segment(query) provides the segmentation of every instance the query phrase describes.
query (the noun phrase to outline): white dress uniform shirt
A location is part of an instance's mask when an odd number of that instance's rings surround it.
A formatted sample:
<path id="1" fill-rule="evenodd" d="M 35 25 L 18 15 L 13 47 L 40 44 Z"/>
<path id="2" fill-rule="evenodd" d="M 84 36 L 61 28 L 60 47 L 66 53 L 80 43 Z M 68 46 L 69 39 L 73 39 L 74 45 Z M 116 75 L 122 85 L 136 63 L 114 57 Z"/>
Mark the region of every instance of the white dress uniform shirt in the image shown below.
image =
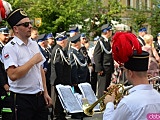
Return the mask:
<path id="1" fill-rule="evenodd" d="M 146 116 L 149 115 L 152 113 L 155 113 L 160 114 L 160 94 L 155 90 L 151 84 L 147 85 L 148 84 L 141 84 L 143 85 L 138 85 L 129 90 L 129 95 L 124 97 L 120 102 L 115 110 L 114 109 L 114 104 L 111 102 L 107 103 L 106 108 L 103 115 L 103 120 L 150 120 L 146 118 L 152 116 Z"/>
<path id="2" fill-rule="evenodd" d="M 93 55 L 94 53 L 95 46 L 90 48 L 89 47 L 88 54 L 89 58 L 90 56 L 91 62 L 91 63 L 95 64 Z"/>
<path id="3" fill-rule="evenodd" d="M 24 65 L 27 62 L 32 58 L 35 54 L 40 52 L 37 42 L 34 41 L 29 38 L 28 40 L 28 44 L 27 45 L 17 37 L 16 36 L 7 44 L 6 44 L 2 52 L 2 57 L 4 62 L 5 68 L 6 69 L 7 69 L 11 66 L 15 66 L 16 67 Z M 45 60 L 44 56 L 43 59 L 43 61 L 33 66 L 26 75 L 21 78 L 16 80 L 17 81 L 11 81 L 9 77 L 8 80 L 9 78 L 10 91 L 17 93 L 30 94 L 35 94 L 39 92 L 44 90 L 43 87 L 42 79 L 41 74 L 41 70 L 40 68 L 43 63 Z"/>

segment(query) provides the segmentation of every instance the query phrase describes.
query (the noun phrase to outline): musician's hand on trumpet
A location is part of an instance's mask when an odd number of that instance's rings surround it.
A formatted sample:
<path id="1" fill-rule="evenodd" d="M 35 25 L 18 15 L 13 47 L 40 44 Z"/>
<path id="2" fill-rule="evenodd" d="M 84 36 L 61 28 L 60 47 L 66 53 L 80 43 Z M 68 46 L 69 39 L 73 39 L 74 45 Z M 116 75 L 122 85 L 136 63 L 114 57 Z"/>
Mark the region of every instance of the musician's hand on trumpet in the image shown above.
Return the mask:
<path id="1" fill-rule="evenodd" d="M 84 113 L 89 116 L 92 116 L 94 113 L 93 108 L 94 110 L 94 108 L 97 104 L 101 104 L 98 106 L 100 107 L 100 111 L 104 111 L 107 103 L 109 102 L 113 102 L 116 106 L 122 97 L 123 97 L 124 87 L 122 84 L 114 84 L 116 85 L 112 85 L 107 88 L 109 90 L 105 91 L 104 90 L 104 95 L 101 97 L 95 102 L 85 109 L 84 108 Z"/>
<path id="2" fill-rule="evenodd" d="M 106 96 L 104 99 L 104 104 L 107 104 L 109 102 L 113 102 L 114 104 L 115 98 L 115 90 L 113 89 L 117 86 L 114 84 L 110 85 L 107 89 L 109 91 L 113 90 L 112 91 L 112 93 L 107 95 Z M 104 91 L 104 94 L 108 93 L 106 92 L 108 91 Z"/>
<path id="3" fill-rule="evenodd" d="M 114 104 L 115 98 L 115 93 L 114 92 L 110 95 L 106 95 L 105 99 L 104 100 L 104 104 L 107 104 L 109 102 L 113 102 Z"/>
<path id="4" fill-rule="evenodd" d="M 107 104 L 109 102 L 114 102 L 112 103 L 116 104 L 120 101 L 123 96 L 123 93 L 120 92 L 120 88 L 123 88 L 123 85 L 120 84 L 116 85 L 118 84 L 114 84 L 110 85 L 107 89 L 109 91 L 104 100 L 104 104 Z M 106 94 L 108 92 L 105 91 L 104 93 Z"/>

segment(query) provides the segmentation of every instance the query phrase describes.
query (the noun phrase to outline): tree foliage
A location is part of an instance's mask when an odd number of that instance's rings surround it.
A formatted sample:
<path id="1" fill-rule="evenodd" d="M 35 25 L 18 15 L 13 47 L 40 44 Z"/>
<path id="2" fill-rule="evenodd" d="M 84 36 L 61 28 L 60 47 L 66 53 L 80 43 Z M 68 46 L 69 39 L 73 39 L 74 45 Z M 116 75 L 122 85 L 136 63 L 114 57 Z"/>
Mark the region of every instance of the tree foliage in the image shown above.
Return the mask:
<path id="1" fill-rule="evenodd" d="M 51 32 L 54 33 L 66 30 L 67 31 L 70 25 L 79 25 L 82 27 L 81 31 L 84 32 L 88 33 L 92 33 L 93 31 L 98 31 L 101 25 L 108 22 L 113 19 L 118 20 L 120 20 L 120 16 L 118 16 L 118 13 L 121 13 L 123 8 L 121 4 L 116 1 L 118 0 L 108 0 L 109 4 L 107 5 L 102 4 L 101 0 L 7 0 L 12 6 L 13 9 L 22 7 L 27 13 L 31 19 L 32 21 L 36 18 L 42 18 L 42 24 L 39 28 L 39 32 L 42 33 L 47 33 Z M 99 34 L 96 32 L 95 32 L 96 34 L 93 35 Z"/>
<path id="2" fill-rule="evenodd" d="M 160 15 L 159 17 L 160 13 L 160 0 L 153 0 L 153 6 L 154 6 L 151 10 L 151 12 L 150 10 L 151 15 L 152 16 L 148 17 L 148 22 L 151 26 L 152 35 L 156 37 L 158 35 L 156 34 L 160 32 L 160 27 L 159 29 L 160 23 Z"/>
<path id="3" fill-rule="evenodd" d="M 132 11 L 129 15 L 130 19 L 129 22 L 132 27 L 132 29 L 135 31 L 137 31 L 141 28 L 145 26 L 143 25 L 147 23 L 147 19 L 148 13 L 144 13 L 146 12 L 146 10 L 142 10 L 141 8 L 141 10 L 137 9 L 132 9 Z"/>
<path id="4" fill-rule="evenodd" d="M 133 29 L 136 33 L 140 28 L 144 27 L 144 25 L 146 25 L 148 21 L 148 17 L 150 14 L 149 15 L 150 11 L 148 7 L 146 10 L 146 6 L 145 6 L 141 4 L 140 3 L 138 8 L 131 8 L 131 7 L 126 9 L 128 9 L 128 15 L 130 19 L 129 18 L 129 23 L 132 27 L 132 31 Z"/>
<path id="5" fill-rule="evenodd" d="M 158 32 L 160 32 L 160 30 L 158 26 L 160 25 L 160 16 L 159 18 L 160 10 L 160 0 L 151 0 L 151 5 L 152 3 L 151 7 L 142 6 L 138 8 L 142 8 L 140 9 L 130 8 L 131 12 L 128 12 L 131 14 L 128 14 L 129 18 L 130 18 L 129 22 L 132 27 L 134 31 L 139 31 L 137 30 L 144 26 L 146 25 L 150 25 L 151 27 L 151 33 L 155 38 Z"/>

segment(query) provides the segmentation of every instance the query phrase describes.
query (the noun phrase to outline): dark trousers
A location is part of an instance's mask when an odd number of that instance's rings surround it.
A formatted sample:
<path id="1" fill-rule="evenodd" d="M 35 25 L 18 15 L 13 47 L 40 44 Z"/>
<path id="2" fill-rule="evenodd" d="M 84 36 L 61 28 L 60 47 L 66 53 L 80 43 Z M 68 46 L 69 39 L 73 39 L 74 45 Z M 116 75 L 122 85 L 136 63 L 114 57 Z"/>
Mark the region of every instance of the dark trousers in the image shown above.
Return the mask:
<path id="1" fill-rule="evenodd" d="M 3 102 L 1 98 L 1 96 L 4 96 L 4 91 L 0 86 L 0 113 L 1 115 L 1 111 L 3 107 Z"/>
<path id="2" fill-rule="evenodd" d="M 1 113 L 2 108 L 10 108 L 11 107 L 10 104 L 10 100 L 9 102 L 7 92 L 4 90 L 5 89 L 0 87 L 0 115 Z"/>
<path id="3" fill-rule="evenodd" d="M 101 76 L 97 75 L 97 80 L 98 78 L 97 83 L 97 97 L 99 98 L 104 95 L 104 91 L 108 90 L 107 89 L 107 86 L 108 88 L 111 82 L 111 78 L 112 72 L 111 70 L 103 71 L 106 72 L 102 75 Z"/>
<path id="4" fill-rule="evenodd" d="M 95 72 L 95 64 L 93 64 L 93 70 L 91 74 L 91 86 L 95 94 L 96 94 L 97 80 L 97 72 Z"/>
<path id="5" fill-rule="evenodd" d="M 60 119 L 63 120 L 65 118 L 66 114 L 65 112 L 64 114 L 64 108 L 63 108 L 59 98 L 58 96 L 58 92 L 56 89 L 56 97 L 55 108 L 54 113 L 56 118 L 60 120 Z"/>
<path id="6" fill-rule="evenodd" d="M 4 94 L 2 98 L 3 98 L 1 101 L 1 108 L 2 120 L 12 120 L 13 112 L 11 111 L 12 101 L 11 97 L 10 97 L 9 93 L 7 94 L 6 92 L 5 96 Z"/>
<path id="7" fill-rule="evenodd" d="M 11 93 L 12 101 L 13 120 L 48 120 L 48 107 L 47 109 L 46 105 L 43 94 L 37 94 L 33 95 L 21 94 Z"/>

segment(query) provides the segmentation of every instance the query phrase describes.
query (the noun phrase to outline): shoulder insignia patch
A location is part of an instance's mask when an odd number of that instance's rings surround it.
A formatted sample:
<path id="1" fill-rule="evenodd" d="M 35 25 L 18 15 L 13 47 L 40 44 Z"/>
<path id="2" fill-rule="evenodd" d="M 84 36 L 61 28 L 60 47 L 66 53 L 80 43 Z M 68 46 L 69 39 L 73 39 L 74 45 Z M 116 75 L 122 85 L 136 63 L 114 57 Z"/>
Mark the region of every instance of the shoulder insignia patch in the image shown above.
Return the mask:
<path id="1" fill-rule="evenodd" d="M 13 46 L 15 44 L 12 40 L 11 43 Z"/>

